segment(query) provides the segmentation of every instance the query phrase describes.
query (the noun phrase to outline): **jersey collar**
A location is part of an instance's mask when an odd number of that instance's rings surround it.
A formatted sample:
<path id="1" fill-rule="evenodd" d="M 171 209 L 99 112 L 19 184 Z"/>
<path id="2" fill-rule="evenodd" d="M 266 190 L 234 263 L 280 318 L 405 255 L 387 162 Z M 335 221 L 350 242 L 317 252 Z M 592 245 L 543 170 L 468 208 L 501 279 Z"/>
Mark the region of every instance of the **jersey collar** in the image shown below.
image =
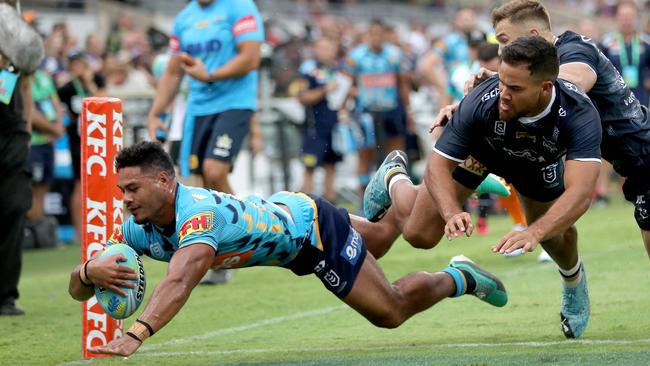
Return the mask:
<path id="1" fill-rule="evenodd" d="M 554 84 L 553 86 L 551 98 L 547 106 L 542 112 L 537 115 L 529 117 L 520 117 L 518 120 L 521 124 L 526 125 L 530 125 L 540 120 L 549 114 L 556 98 L 556 88 Z"/>

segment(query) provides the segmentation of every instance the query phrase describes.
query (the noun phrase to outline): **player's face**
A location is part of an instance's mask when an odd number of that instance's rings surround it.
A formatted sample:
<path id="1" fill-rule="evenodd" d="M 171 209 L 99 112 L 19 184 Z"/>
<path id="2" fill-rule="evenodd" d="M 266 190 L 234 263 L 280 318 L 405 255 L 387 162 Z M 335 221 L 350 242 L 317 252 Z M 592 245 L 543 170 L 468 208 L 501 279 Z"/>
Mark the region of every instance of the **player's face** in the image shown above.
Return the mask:
<path id="1" fill-rule="evenodd" d="M 368 36 L 369 46 L 374 49 L 379 49 L 383 46 L 385 39 L 384 30 L 382 26 L 378 24 L 374 24 L 370 26 L 368 32 Z"/>
<path id="2" fill-rule="evenodd" d="M 508 122 L 513 121 L 521 117 L 533 116 L 541 112 L 545 107 L 543 98 L 546 82 L 540 81 L 530 77 L 530 72 L 525 65 L 513 66 L 501 61 L 499 68 L 499 118 L 504 121 Z"/>
<path id="3" fill-rule="evenodd" d="M 337 50 L 335 43 L 325 38 L 323 38 L 316 42 L 314 49 L 316 59 L 323 64 L 328 65 L 332 64 L 336 60 Z"/>
<path id="4" fill-rule="evenodd" d="M 158 220 L 166 210 L 164 210 L 164 206 L 168 201 L 165 196 L 169 192 L 169 188 L 164 179 L 161 179 L 161 173 L 143 172 L 140 167 L 124 167 L 118 171 L 118 186 L 124 195 L 123 200 L 127 210 L 134 216 L 134 221 L 138 224 L 143 224 L 149 222 L 159 223 Z"/>
<path id="5" fill-rule="evenodd" d="M 496 38 L 499 45 L 499 55 L 501 52 L 502 48 L 519 37 L 526 36 L 533 34 L 538 34 L 534 31 L 524 23 L 513 23 L 508 20 L 509 19 L 505 19 L 500 22 L 496 24 L 495 28 Z"/>

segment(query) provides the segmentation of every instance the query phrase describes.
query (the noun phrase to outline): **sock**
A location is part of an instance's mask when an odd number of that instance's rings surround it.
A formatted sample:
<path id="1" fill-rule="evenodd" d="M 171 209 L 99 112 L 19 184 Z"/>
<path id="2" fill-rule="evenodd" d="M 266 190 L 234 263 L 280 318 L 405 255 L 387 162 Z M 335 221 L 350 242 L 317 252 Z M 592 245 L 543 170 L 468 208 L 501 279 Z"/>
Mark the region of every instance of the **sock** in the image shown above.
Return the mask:
<path id="1" fill-rule="evenodd" d="M 566 270 L 559 268 L 558 269 L 567 287 L 571 288 L 576 287 L 581 280 L 583 275 L 582 266 L 583 264 L 581 258 L 579 258 L 578 262 L 572 269 Z"/>
<path id="2" fill-rule="evenodd" d="M 450 275 L 454 281 L 456 286 L 456 292 L 449 297 L 457 297 L 463 295 L 467 293 L 473 293 L 476 288 L 476 282 L 469 272 L 459 269 L 452 267 L 447 267 L 441 271 Z"/>
<path id="3" fill-rule="evenodd" d="M 412 182 L 409 176 L 404 173 L 400 171 L 389 176 L 388 179 L 388 193 L 390 198 L 392 199 L 392 188 L 395 183 L 401 180 L 406 180 L 410 183 L 412 184 Z"/>

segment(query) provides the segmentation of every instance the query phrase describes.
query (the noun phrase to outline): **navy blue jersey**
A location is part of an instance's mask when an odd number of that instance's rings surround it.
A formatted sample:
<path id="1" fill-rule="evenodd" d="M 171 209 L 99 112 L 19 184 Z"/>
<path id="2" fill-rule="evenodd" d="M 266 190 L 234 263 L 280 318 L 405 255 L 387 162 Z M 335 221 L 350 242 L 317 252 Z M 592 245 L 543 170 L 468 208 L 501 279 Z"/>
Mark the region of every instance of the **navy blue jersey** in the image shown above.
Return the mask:
<path id="1" fill-rule="evenodd" d="M 561 80 L 555 81 L 552 101 L 547 109 L 533 122 L 523 123 L 519 120 L 507 122 L 500 120 L 498 107 L 499 101 L 499 85 L 498 74 L 483 83 L 464 98 L 433 149 L 445 157 L 462 163 L 471 154 L 491 171 L 506 178 L 521 167 L 542 169 L 565 156 L 569 160 L 600 161 L 601 125 L 598 113 L 589 99 L 578 87 L 567 81 Z"/>
<path id="2" fill-rule="evenodd" d="M 567 31 L 558 37 L 555 44 L 558 51 L 561 64 L 578 63 L 584 64 L 591 68 L 597 77 L 596 83 L 587 94 L 599 112 L 601 118 L 603 135 L 602 157 L 611 162 L 618 173 L 627 176 L 640 166 L 650 166 L 650 123 L 647 109 L 642 106 L 632 91 L 628 88 L 619 72 L 591 40 L 573 32 Z"/>
<path id="3" fill-rule="evenodd" d="M 309 133 L 323 137 L 330 137 L 335 124 L 338 122 L 338 115 L 337 111 L 330 108 L 327 97 L 313 105 L 305 108 L 307 116 L 307 128 L 310 129 Z M 315 60 L 306 60 L 300 67 L 301 77 L 308 83 L 307 88 L 309 90 L 324 88 L 328 83 L 332 82 L 336 79 L 336 75 L 339 71 L 337 69 L 323 65 Z"/>

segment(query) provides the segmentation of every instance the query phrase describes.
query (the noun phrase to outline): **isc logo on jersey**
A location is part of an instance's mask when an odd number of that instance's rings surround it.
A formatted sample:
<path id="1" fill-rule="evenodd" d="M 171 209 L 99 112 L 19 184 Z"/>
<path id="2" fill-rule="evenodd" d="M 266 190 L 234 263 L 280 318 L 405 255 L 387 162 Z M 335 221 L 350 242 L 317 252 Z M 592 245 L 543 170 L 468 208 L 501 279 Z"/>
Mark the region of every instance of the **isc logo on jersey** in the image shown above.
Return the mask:
<path id="1" fill-rule="evenodd" d="M 499 95 L 499 91 L 498 86 L 490 91 L 484 94 L 481 99 L 482 102 L 485 102 Z"/>
<path id="2" fill-rule="evenodd" d="M 359 258 L 362 250 L 362 240 L 360 235 L 355 229 L 351 228 L 346 242 L 340 254 L 344 258 L 353 265 L 355 265 Z"/>
<path id="3" fill-rule="evenodd" d="M 188 235 L 196 233 L 208 231 L 212 229 L 213 217 L 213 212 L 205 212 L 193 216 L 189 219 L 184 222 L 179 230 L 178 235 L 179 242 L 182 242 Z"/>

